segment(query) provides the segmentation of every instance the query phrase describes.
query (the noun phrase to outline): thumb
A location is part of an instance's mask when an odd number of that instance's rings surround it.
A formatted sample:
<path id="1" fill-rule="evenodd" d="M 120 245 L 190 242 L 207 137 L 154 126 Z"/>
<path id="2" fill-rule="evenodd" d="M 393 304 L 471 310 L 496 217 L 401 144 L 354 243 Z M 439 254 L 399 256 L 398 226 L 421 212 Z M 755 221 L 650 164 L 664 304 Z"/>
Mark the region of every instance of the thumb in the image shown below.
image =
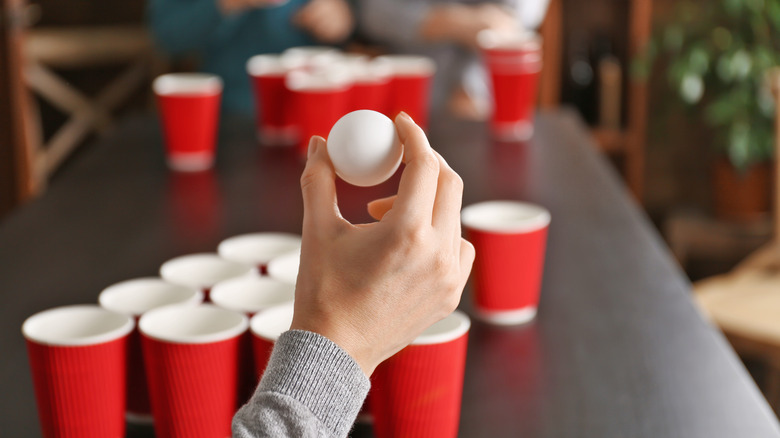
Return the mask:
<path id="1" fill-rule="evenodd" d="M 336 175 L 327 152 L 327 145 L 324 139 L 318 136 L 313 136 L 309 142 L 308 159 L 300 180 L 303 199 L 304 211 L 303 228 L 315 233 L 319 230 L 328 229 L 334 226 L 341 221 L 341 216 L 338 208 L 335 181 Z"/>

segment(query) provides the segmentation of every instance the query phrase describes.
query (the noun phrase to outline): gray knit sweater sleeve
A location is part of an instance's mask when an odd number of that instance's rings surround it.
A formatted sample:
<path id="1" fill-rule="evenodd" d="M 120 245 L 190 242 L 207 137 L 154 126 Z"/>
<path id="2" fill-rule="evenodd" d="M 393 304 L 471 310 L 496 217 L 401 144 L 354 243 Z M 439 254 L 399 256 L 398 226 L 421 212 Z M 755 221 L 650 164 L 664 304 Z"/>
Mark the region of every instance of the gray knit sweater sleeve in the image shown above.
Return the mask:
<path id="1" fill-rule="evenodd" d="M 267 367 L 258 387 L 249 402 L 234 415 L 232 429 L 234 438 L 283 437 L 346 437 L 351 428 L 367 394 L 370 386 L 369 380 L 351 356 L 327 338 L 311 332 L 292 330 L 282 334 L 276 343 Z"/>

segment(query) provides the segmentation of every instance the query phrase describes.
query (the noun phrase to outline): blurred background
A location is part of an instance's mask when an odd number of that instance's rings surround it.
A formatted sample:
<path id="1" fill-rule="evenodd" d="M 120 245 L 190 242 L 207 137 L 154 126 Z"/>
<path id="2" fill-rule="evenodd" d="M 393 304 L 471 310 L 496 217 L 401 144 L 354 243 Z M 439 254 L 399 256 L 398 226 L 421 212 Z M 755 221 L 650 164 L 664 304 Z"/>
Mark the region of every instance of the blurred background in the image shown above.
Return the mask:
<path id="1" fill-rule="evenodd" d="M 542 86 L 543 110 L 565 106 L 577 110 L 593 132 L 594 144 L 612 161 L 693 282 L 728 271 L 772 238 L 773 154 L 775 101 L 764 83 L 766 71 L 780 63 L 780 0 L 551 0 L 541 32 L 545 39 L 545 75 L 553 80 Z M 89 148 L 90 140 L 110 130 L 113 123 L 124 115 L 154 109 L 149 83 L 160 72 L 197 69 L 197 58 L 171 59 L 157 50 L 146 29 L 146 3 L 142 0 L 108 1 L 2 0 L 3 4 L 0 75 L 0 221 L 46 185 L 56 183 L 57 170 Z M 13 146 L 20 136 L 28 136 L 42 151 L 55 150 L 45 163 L 23 155 Z M 743 356 L 763 390 L 774 391 L 766 363 Z M 359 27 L 348 47 L 381 54 L 383 48 L 361 34 Z M 21 118 L 8 103 L 26 98 L 32 111 Z M 10 86 L 23 73 L 27 89 Z"/>

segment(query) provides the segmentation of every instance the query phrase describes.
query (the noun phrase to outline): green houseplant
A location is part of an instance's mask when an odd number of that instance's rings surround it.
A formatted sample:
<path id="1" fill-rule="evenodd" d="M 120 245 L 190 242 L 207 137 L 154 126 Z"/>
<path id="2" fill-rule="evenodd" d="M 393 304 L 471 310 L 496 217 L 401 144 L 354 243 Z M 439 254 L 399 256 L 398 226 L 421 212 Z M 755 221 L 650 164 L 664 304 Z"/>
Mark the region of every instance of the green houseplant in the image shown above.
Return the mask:
<path id="1" fill-rule="evenodd" d="M 649 60 L 663 54 L 668 60 L 667 77 L 672 88 L 686 104 L 698 107 L 705 123 L 714 130 L 716 146 L 726 153 L 731 163 L 740 171 L 744 171 L 753 164 L 766 161 L 772 158 L 774 101 L 763 81 L 767 70 L 780 64 L 780 0 L 687 0 L 679 3 L 675 21 L 662 26 L 649 48 Z"/>

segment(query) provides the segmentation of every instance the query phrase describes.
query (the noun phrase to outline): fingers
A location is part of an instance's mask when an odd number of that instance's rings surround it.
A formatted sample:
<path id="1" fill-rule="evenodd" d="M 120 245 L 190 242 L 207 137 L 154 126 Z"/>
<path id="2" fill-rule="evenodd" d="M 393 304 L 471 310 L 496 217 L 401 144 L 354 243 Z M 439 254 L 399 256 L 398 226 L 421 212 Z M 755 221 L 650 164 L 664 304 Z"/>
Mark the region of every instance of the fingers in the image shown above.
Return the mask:
<path id="1" fill-rule="evenodd" d="M 304 212 L 303 229 L 312 232 L 330 229 L 342 221 L 338 207 L 335 182 L 336 176 L 328 155 L 326 142 L 322 137 L 313 136 L 309 144 L 309 156 L 300 181 L 303 197 Z"/>
<path id="2" fill-rule="evenodd" d="M 432 221 L 432 225 L 437 228 L 441 227 L 446 231 L 452 232 L 460 239 L 460 213 L 462 201 L 463 187 L 463 183 L 460 177 L 447 163 L 440 154 L 434 151 L 434 153 L 438 159 L 440 168 L 435 201 L 433 209 Z"/>
<path id="3" fill-rule="evenodd" d="M 381 220 L 390 209 L 392 209 L 394 203 L 397 195 L 392 196 L 375 200 L 368 203 L 367 208 L 368 212 L 371 216 L 373 218 L 377 220 Z"/>
<path id="4" fill-rule="evenodd" d="M 394 203 L 393 210 L 397 212 L 395 217 L 400 220 L 412 222 L 430 224 L 433 210 L 433 206 L 436 194 L 440 163 L 421 128 L 415 124 L 409 116 L 402 112 L 395 118 L 395 122 L 399 138 L 404 148 L 404 161 L 406 165 L 400 180 L 397 198 Z"/>
<path id="5" fill-rule="evenodd" d="M 325 42 L 333 43 L 339 41 L 347 36 L 352 27 L 352 17 L 348 5 L 340 0 L 336 1 L 332 0 L 313 0 L 305 6 L 294 16 L 293 21 L 295 24 L 311 33 L 315 38 Z"/>

